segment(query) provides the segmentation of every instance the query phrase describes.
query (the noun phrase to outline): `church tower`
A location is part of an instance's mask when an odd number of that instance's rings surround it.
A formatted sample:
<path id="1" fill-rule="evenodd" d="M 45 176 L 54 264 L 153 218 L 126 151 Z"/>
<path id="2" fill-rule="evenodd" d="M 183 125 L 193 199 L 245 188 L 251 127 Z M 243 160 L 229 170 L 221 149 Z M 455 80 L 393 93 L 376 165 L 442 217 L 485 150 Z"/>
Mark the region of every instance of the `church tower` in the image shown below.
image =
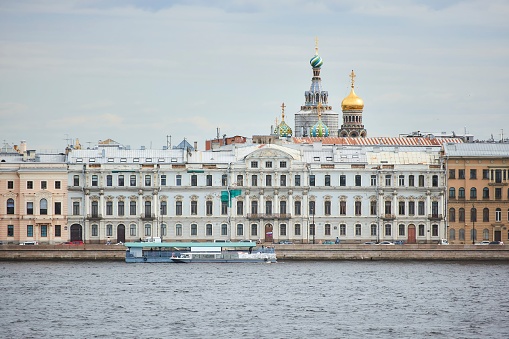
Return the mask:
<path id="1" fill-rule="evenodd" d="M 313 71 L 313 75 L 310 90 L 305 92 L 305 103 L 299 112 L 295 114 L 295 122 L 294 137 L 306 137 L 310 136 L 311 129 L 319 120 L 329 128 L 331 138 L 332 137 L 338 136 L 338 130 L 339 114 L 333 111 L 331 106 L 328 103 L 328 92 L 322 90 L 322 86 L 320 73 L 323 62 L 322 58 L 318 54 L 318 39 L 315 40 L 315 55 L 311 58 L 310 63 Z M 321 115 L 320 120 L 319 115 Z"/>
<path id="2" fill-rule="evenodd" d="M 362 122 L 362 114 L 364 106 L 363 100 L 355 94 L 354 89 L 355 78 L 356 76 L 353 70 L 350 75 L 351 81 L 351 89 L 350 93 L 347 97 L 343 99 L 342 103 L 343 121 L 340 132 L 339 136 L 342 137 L 363 138 L 367 137 L 367 133 Z"/>

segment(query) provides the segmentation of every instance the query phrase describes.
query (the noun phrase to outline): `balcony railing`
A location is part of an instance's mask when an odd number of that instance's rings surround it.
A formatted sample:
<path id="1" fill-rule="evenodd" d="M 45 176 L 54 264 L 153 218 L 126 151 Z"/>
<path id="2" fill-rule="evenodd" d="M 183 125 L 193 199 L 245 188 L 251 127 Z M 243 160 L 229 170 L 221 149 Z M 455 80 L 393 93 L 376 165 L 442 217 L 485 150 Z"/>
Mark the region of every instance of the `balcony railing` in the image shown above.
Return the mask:
<path id="1" fill-rule="evenodd" d="M 393 214 L 384 214 L 383 216 L 382 214 L 382 219 L 385 220 L 392 220 L 396 219 L 396 216 Z"/>
<path id="2" fill-rule="evenodd" d="M 290 219 L 291 217 L 291 215 L 290 214 L 282 213 L 275 213 L 271 214 L 247 214 L 247 219 Z"/>
<path id="3" fill-rule="evenodd" d="M 155 219 L 155 215 L 153 214 L 151 214 L 145 213 L 141 215 L 141 219 L 145 221 L 150 221 Z"/>
<path id="4" fill-rule="evenodd" d="M 441 220 L 443 219 L 443 215 L 441 214 L 428 214 L 428 219 L 431 220 Z"/>
<path id="5" fill-rule="evenodd" d="M 100 220 L 102 219 L 102 215 L 100 214 L 93 213 L 91 214 L 87 214 L 87 219 L 90 220 Z"/>

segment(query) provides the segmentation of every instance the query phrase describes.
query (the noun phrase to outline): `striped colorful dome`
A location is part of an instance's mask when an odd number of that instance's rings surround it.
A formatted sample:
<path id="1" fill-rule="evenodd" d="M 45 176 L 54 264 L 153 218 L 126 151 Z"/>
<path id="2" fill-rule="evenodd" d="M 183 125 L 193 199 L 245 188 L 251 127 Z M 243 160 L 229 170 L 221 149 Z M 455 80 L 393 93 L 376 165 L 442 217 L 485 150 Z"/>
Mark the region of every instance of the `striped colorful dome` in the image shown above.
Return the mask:
<path id="1" fill-rule="evenodd" d="M 321 120 L 321 118 L 319 118 L 318 122 L 311 128 L 310 133 L 311 137 L 328 137 L 329 135 L 329 129 Z"/>
<path id="2" fill-rule="evenodd" d="M 319 68 L 323 65 L 323 61 L 321 57 L 317 54 L 310 59 L 310 65 L 314 68 Z"/>

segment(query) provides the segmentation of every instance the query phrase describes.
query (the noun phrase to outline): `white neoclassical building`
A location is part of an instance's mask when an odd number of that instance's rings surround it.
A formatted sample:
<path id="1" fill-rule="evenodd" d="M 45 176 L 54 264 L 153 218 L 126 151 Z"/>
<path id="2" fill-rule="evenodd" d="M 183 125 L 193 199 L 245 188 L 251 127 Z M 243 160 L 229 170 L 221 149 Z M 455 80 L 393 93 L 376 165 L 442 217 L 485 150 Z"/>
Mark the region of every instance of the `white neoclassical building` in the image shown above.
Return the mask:
<path id="1" fill-rule="evenodd" d="M 93 149 L 69 151 L 67 156 L 68 168 L 68 215 L 71 240 L 82 240 L 92 243 L 130 241 L 159 236 L 168 241 L 201 241 L 223 239 L 237 240 L 246 239 L 269 242 L 287 240 L 297 243 L 316 243 L 339 238 L 342 242 L 361 243 L 366 241 L 401 240 L 410 243 L 430 243 L 446 237 L 445 210 L 445 181 L 439 146 L 328 145 L 321 142 L 305 143 L 300 142 L 280 145 L 250 144 L 231 145 L 208 151 L 198 151 L 191 148 L 154 150 L 131 150 L 113 142 L 100 144 Z"/>

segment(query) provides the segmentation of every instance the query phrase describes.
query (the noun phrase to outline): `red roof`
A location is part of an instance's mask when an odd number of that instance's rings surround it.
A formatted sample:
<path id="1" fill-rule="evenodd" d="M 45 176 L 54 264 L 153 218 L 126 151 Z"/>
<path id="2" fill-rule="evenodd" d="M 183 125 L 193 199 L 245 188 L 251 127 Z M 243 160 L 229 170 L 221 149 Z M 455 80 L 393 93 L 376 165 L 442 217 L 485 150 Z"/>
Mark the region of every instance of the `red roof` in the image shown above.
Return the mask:
<path id="1" fill-rule="evenodd" d="M 462 138 L 439 138 L 417 137 L 381 137 L 361 138 L 339 137 L 293 137 L 292 139 L 294 143 L 301 144 L 311 144 L 316 142 L 320 142 L 325 145 L 371 145 L 418 146 L 439 146 L 445 143 L 463 143 Z"/>

